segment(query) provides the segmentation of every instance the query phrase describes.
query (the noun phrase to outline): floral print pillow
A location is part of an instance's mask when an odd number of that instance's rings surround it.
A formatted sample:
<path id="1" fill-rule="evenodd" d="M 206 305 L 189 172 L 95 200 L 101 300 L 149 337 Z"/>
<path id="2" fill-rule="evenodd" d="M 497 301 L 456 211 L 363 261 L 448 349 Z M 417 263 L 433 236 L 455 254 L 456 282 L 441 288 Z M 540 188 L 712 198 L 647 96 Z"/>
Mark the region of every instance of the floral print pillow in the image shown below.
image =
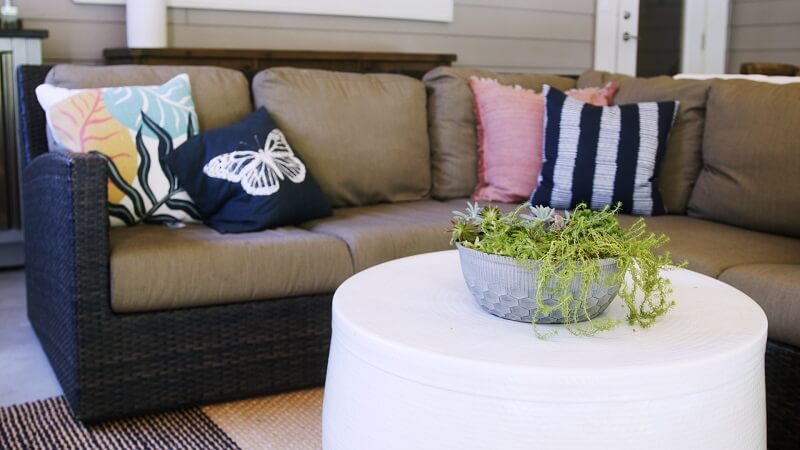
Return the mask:
<path id="1" fill-rule="evenodd" d="M 181 74 L 159 86 L 132 86 L 91 89 L 69 89 L 45 84 L 37 87 L 36 92 L 39 101 L 46 113 L 49 130 L 57 150 L 98 154 L 106 160 L 109 169 L 108 192 L 108 205 L 111 226 L 145 223 L 178 223 L 199 221 L 200 217 L 192 201 L 164 162 L 167 155 L 199 130 L 188 74 Z"/>

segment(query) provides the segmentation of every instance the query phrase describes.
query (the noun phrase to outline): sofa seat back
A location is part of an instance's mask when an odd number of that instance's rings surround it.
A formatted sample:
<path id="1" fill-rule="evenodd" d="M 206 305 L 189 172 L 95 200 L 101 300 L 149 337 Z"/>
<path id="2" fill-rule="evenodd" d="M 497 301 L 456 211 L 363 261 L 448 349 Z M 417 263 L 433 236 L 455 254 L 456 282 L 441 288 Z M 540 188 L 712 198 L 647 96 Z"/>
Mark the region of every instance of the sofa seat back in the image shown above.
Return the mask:
<path id="1" fill-rule="evenodd" d="M 689 201 L 688 214 L 698 217 L 756 230 L 800 238 L 800 126 L 800 84 L 776 84 L 743 80 L 713 80 L 709 94 L 703 140 L 703 167 Z"/>
<path id="2" fill-rule="evenodd" d="M 193 99 L 198 116 L 200 131 L 222 127 L 237 122 L 252 111 L 248 81 L 241 72 L 225 68 L 205 66 L 157 66 L 137 65 L 91 66 L 63 64 L 53 66 L 45 79 L 46 83 L 65 88 L 94 88 L 143 85 L 160 85 L 179 74 L 184 73 L 189 75 Z"/>
<path id="3" fill-rule="evenodd" d="M 336 207 L 369 205 L 378 203 L 417 200 L 427 197 L 430 189 L 430 156 L 427 130 L 425 86 L 420 81 L 406 76 L 390 74 L 358 74 L 306 69 L 274 68 L 260 72 L 253 80 L 253 93 L 256 107 L 265 107 L 314 175 L 332 206 Z"/>

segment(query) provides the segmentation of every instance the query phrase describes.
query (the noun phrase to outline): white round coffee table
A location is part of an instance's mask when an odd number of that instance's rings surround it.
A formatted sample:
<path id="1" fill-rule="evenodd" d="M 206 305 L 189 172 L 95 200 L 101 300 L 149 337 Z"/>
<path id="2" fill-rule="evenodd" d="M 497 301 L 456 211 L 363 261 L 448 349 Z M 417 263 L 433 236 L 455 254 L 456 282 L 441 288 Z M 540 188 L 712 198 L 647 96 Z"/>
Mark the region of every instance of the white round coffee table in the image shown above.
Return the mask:
<path id="1" fill-rule="evenodd" d="M 591 337 L 574 337 L 557 325 L 541 326 L 541 331 L 561 328 L 559 335 L 544 341 L 535 337 L 529 324 L 503 320 L 481 310 L 465 286 L 456 251 L 419 255 L 389 262 L 354 275 L 337 290 L 333 302 L 333 333 L 323 406 L 323 445 L 327 450 L 392 449 L 575 449 L 754 450 L 766 448 L 764 365 L 768 321 L 760 307 L 740 291 L 706 276 L 682 269 L 669 272 L 678 306 L 647 331 L 626 326 Z M 603 315 L 624 319 L 624 310 L 617 298 Z"/>

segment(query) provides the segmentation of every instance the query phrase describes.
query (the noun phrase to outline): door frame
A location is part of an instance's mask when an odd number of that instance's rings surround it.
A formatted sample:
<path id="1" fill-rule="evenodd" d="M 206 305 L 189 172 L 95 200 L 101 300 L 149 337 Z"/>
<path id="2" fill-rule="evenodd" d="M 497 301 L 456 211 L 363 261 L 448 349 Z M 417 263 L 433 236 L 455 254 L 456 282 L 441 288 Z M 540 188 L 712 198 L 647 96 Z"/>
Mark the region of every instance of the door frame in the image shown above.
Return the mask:
<path id="1" fill-rule="evenodd" d="M 684 26 L 682 37 L 681 72 L 697 74 L 722 74 L 726 72 L 730 14 L 730 0 L 684 0 Z"/>
<path id="2" fill-rule="evenodd" d="M 727 53 L 730 16 L 730 0 L 684 0 L 684 7 L 681 58 L 681 73 L 717 74 L 726 73 Z M 595 11 L 594 69 L 635 75 L 637 45 L 635 39 L 621 40 L 626 31 L 632 36 L 638 36 L 638 0 L 595 0 Z M 634 11 L 635 7 L 636 21 L 623 19 L 623 11 Z"/>

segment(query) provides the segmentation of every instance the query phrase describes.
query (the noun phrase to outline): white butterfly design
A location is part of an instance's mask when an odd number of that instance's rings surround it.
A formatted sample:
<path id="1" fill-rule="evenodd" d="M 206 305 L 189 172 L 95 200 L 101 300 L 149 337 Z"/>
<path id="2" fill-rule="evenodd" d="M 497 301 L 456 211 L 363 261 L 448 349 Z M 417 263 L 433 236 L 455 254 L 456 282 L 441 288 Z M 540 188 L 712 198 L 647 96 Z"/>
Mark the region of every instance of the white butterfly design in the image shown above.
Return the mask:
<path id="1" fill-rule="evenodd" d="M 300 183 L 305 180 L 306 172 L 306 167 L 295 155 L 282 132 L 278 129 L 274 129 L 268 134 L 264 147 L 256 150 L 239 150 L 217 156 L 212 159 L 204 166 L 203 171 L 208 176 L 229 181 L 235 183 L 240 183 L 246 193 L 256 196 L 268 196 L 278 191 L 280 187 L 279 183 L 286 178 L 295 183 Z"/>

